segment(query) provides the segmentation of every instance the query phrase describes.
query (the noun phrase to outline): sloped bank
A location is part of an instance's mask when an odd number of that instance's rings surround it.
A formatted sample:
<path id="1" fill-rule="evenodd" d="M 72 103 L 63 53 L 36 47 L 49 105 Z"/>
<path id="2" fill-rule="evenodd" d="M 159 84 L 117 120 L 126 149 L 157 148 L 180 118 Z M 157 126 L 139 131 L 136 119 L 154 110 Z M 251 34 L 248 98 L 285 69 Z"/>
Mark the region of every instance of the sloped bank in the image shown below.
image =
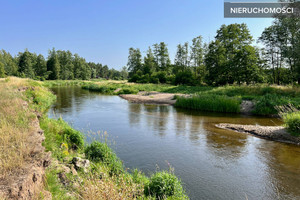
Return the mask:
<path id="1" fill-rule="evenodd" d="M 241 133 L 245 133 L 253 135 L 262 138 L 270 140 L 275 141 L 293 144 L 300 145 L 300 137 L 292 136 L 292 135 L 288 133 L 287 129 L 281 126 L 268 126 L 250 125 L 230 124 L 226 123 L 222 123 L 220 124 L 216 124 L 215 126 L 219 128 L 230 130 Z"/>
<path id="2" fill-rule="evenodd" d="M 90 145 L 84 145 L 84 137 L 82 133 L 74 129 L 61 119 L 49 119 L 44 113 L 56 97 L 39 82 L 26 79 L 13 78 L 1 79 L 5 83 L 14 84 L 14 86 L 6 89 L 8 95 L 15 94 L 22 100 L 20 106 L 24 107 L 24 110 L 20 110 L 22 114 L 28 110 L 28 116 L 26 115 L 21 119 L 26 121 L 28 118 L 30 123 L 25 123 L 16 121 L 13 125 L 22 125 L 22 128 L 30 129 L 31 132 L 26 135 L 27 139 L 19 143 L 28 147 L 32 147 L 22 166 L 11 170 L 10 176 L 1 176 L 0 199 L 104 199 L 179 199 L 189 199 L 182 186 L 181 182 L 175 175 L 172 170 L 168 171 L 155 172 L 151 177 L 145 176 L 142 172 L 135 170 L 128 172 L 121 161 L 105 142 L 103 143 L 95 141 Z M 13 136 L 13 134 L 8 135 L 1 129 L 1 136 Z M 1 109 L 4 104 L 0 104 L 1 118 L 4 114 Z M 7 147 L 14 148 L 14 145 L 8 143 Z M 19 113 L 16 109 L 10 113 Z M 11 131 L 16 131 L 12 125 Z M 7 105 L 12 104 L 8 100 Z M 51 165 L 50 162 L 50 153 L 51 155 Z M 3 164 L 3 159 L 0 163 Z"/>
<path id="3" fill-rule="evenodd" d="M 48 105 L 49 106 L 54 98 L 51 94 L 46 92 L 40 87 L 33 86 L 33 83 L 26 79 L 21 79 L 12 77 L 10 78 L 0 80 L 0 94 L 0 144 L 1 148 L 0 153 L 0 199 L 37 199 L 41 193 L 46 197 L 50 194 L 44 190 L 44 180 L 46 169 L 50 164 L 51 160 L 51 152 L 46 153 L 42 143 L 45 139 L 43 130 L 40 128 L 38 118 Z M 43 106 L 35 106 L 33 102 L 34 96 L 44 96 L 47 100 L 43 102 Z"/>

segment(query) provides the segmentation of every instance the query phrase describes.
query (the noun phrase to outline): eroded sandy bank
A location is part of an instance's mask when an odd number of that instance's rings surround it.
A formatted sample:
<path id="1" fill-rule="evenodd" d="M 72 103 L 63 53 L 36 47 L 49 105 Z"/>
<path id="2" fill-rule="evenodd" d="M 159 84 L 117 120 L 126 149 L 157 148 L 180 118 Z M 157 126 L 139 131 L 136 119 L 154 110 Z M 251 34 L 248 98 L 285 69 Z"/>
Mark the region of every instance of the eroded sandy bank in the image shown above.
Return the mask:
<path id="1" fill-rule="evenodd" d="M 176 99 L 174 99 L 175 95 L 181 95 L 182 97 L 182 94 L 163 93 L 155 92 L 140 92 L 136 95 L 132 94 L 126 94 L 118 95 L 122 98 L 134 103 L 141 103 L 154 104 L 169 105 L 173 105 L 176 103 Z"/>
<path id="2" fill-rule="evenodd" d="M 284 127 L 280 126 L 270 126 L 250 125 L 230 124 L 226 123 L 222 123 L 220 124 L 216 124 L 215 126 L 219 128 L 236 131 L 237 132 L 241 133 L 245 133 L 257 136 L 258 137 L 270 140 L 293 144 L 300 145 L 300 138 L 290 135 Z"/>

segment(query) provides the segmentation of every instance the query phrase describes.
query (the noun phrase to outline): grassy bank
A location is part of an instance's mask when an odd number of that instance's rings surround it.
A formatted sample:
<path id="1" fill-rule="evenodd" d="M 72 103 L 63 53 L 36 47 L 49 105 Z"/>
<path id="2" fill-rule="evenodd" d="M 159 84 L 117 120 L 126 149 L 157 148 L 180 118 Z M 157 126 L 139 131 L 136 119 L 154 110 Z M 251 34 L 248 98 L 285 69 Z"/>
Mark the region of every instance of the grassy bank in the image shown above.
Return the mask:
<path id="1" fill-rule="evenodd" d="M 176 107 L 205 111 L 219 112 L 230 113 L 239 113 L 240 111 L 240 107 L 241 99 L 236 97 L 230 97 L 218 95 L 195 95 L 197 96 L 187 97 L 189 98 L 183 97 L 177 97 L 177 100 L 175 105 Z"/>
<path id="2" fill-rule="evenodd" d="M 52 151 L 52 163 L 47 170 L 45 184 L 45 189 L 51 193 L 53 199 L 188 199 L 183 189 L 180 181 L 174 174 L 172 170 L 153 173 L 152 177 L 147 177 L 141 172 L 137 170 L 130 171 L 125 169 L 122 162 L 107 144 L 95 141 L 91 145 L 84 144 L 84 138 L 82 133 L 74 129 L 61 119 L 50 119 L 45 115 L 40 116 L 40 127 L 44 130 L 45 138 L 43 144 L 47 151 Z M 1 178 L 4 178 L 21 169 L 32 148 L 27 145 L 27 140 L 30 133 L 30 120 L 34 117 L 36 113 L 44 113 L 55 99 L 55 96 L 44 87 L 44 83 L 24 79 L 14 78 L 0 79 L 1 88 L 0 107 L 1 120 L 0 129 L 1 148 L 0 155 Z M 74 162 L 74 158 L 79 159 L 86 162 L 91 161 L 89 166 L 76 168 Z M 40 193 L 40 199 L 44 199 L 46 194 Z"/>
<path id="3" fill-rule="evenodd" d="M 176 86 L 164 84 L 141 84 L 125 83 L 127 82 L 120 83 L 103 81 L 99 83 L 86 83 L 81 87 L 84 89 L 95 91 L 105 94 L 115 95 L 122 94 L 135 94 L 141 91 L 155 91 L 167 93 L 177 93 L 194 95 L 194 97 L 185 99 L 184 97 L 179 98 L 176 106 L 184 108 L 208 111 L 225 112 L 238 112 L 237 104 L 241 100 L 249 100 L 255 102 L 255 107 L 252 114 L 261 115 L 274 115 L 278 114 L 276 107 L 290 104 L 299 109 L 300 109 L 300 87 L 294 86 L 270 86 L 266 85 L 244 86 L 227 86 L 219 87 L 197 86 Z M 208 101 L 209 98 L 212 101 Z"/>
<path id="4" fill-rule="evenodd" d="M 36 82 L 25 79 L 11 77 L 4 79 L 0 79 L 0 148 L 0 178 L 4 179 L 9 176 L 17 173 L 25 166 L 27 161 L 30 157 L 30 153 L 35 148 L 29 145 L 29 139 L 33 130 L 32 123 L 35 118 L 36 120 L 36 112 L 42 113 L 48 108 L 55 98 L 55 97 L 46 90 L 41 85 Z"/>
<path id="5" fill-rule="evenodd" d="M 289 113 L 284 115 L 283 117 L 284 123 L 285 121 L 285 126 L 292 135 L 296 136 L 300 136 L 300 113 L 299 111 L 297 112 Z"/>

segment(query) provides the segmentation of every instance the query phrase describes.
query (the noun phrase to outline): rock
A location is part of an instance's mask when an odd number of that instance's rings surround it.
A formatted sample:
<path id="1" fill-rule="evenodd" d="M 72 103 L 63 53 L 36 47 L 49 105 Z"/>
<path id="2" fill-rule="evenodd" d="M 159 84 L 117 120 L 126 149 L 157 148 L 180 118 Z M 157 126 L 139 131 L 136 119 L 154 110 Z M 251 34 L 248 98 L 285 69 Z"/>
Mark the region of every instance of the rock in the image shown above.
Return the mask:
<path id="1" fill-rule="evenodd" d="M 67 185 L 69 185 L 69 181 L 66 176 L 65 173 L 61 172 L 59 174 L 58 172 L 58 177 L 61 183 L 66 186 Z"/>
<path id="2" fill-rule="evenodd" d="M 72 165 L 71 169 L 71 173 L 75 176 L 79 175 L 78 174 L 74 167 Z"/>
<path id="3" fill-rule="evenodd" d="M 61 168 L 62 172 L 67 174 L 71 172 L 71 169 L 68 167 L 64 165 L 61 165 Z"/>
<path id="4" fill-rule="evenodd" d="M 78 171 L 79 170 L 83 170 L 86 174 L 88 171 L 89 166 L 90 168 L 90 161 L 86 159 L 83 159 L 79 157 L 74 157 L 72 160 L 72 164 L 73 164 L 75 169 Z"/>

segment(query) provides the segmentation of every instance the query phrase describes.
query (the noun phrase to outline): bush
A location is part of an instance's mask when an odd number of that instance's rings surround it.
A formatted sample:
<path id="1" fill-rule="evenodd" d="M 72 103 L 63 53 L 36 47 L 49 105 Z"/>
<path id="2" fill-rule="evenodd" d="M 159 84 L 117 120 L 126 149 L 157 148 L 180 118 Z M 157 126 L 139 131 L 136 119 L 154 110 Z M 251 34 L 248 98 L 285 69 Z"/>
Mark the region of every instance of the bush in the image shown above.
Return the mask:
<path id="1" fill-rule="evenodd" d="M 195 81 L 193 73 L 189 70 L 186 70 L 182 72 L 178 72 L 175 77 L 175 82 L 174 80 L 175 85 L 183 84 L 186 85 L 194 85 L 195 83 Z"/>
<path id="2" fill-rule="evenodd" d="M 141 77 L 139 75 L 135 74 L 130 78 L 129 78 L 128 82 L 138 82 L 136 81 L 140 80 Z"/>
<path id="3" fill-rule="evenodd" d="M 139 90 L 132 88 L 124 88 L 120 90 L 117 94 L 136 94 L 140 91 Z"/>
<path id="4" fill-rule="evenodd" d="M 256 103 L 255 108 L 253 111 L 254 114 L 261 115 L 267 115 L 278 114 L 278 111 L 276 110 L 276 106 L 285 105 L 289 104 L 289 102 L 286 98 L 273 94 L 267 94 L 261 97 L 260 97 Z"/>
<path id="5" fill-rule="evenodd" d="M 156 76 L 159 80 L 160 83 L 166 83 L 167 81 L 167 73 L 164 71 L 159 71 L 161 72 L 157 72 Z"/>
<path id="6" fill-rule="evenodd" d="M 300 136 L 300 112 L 295 112 L 291 113 L 284 115 L 283 120 L 284 118 L 285 125 L 290 133 L 296 136 Z"/>
<path id="7" fill-rule="evenodd" d="M 75 145 L 79 148 L 82 148 L 84 145 L 84 138 L 81 132 L 71 128 L 68 128 L 64 130 L 64 133 L 68 142 L 69 142 L 71 147 Z"/>
<path id="8" fill-rule="evenodd" d="M 191 109 L 205 111 L 220 112 L 237 113 L 240 111 L 240 107 L 241 99 L 236 97 L 231 97 L 216 95 L 210 95 L 204 94 L 206 95 L 199 95 L 191 97 L 177 97 L 177 100 L 175 104 L 176 107 L 186 108 Z"/>
<path id="9" fill-rule="evenodd" d="M 181 185 L 181 183 L 175 175 L 166 171 L 161 171 L 163 172 L 158 172 L 151 176 L 149 183 L 145 185 L 144 191 L 146 196 L 153 196 L 157 198 L 155 199 L 165 199 L 169 197 L 176 197 L 180 199 L 185 199 L 187 198 Z"/>
<path id="10" fill-rule="evenodd" d="M 97 141 L 95 141 L 93 142 L 85 148 L 85 154 L 87 158 L 95 162 L 101 162 L 101 161 L 108 165 L 110 167 L 110 171 L 111 175 L 114 174 L 121 174 L 119 173 L 123 172 L 123 165 L 121 161 L 106 143 L 102 143 Z"/>

